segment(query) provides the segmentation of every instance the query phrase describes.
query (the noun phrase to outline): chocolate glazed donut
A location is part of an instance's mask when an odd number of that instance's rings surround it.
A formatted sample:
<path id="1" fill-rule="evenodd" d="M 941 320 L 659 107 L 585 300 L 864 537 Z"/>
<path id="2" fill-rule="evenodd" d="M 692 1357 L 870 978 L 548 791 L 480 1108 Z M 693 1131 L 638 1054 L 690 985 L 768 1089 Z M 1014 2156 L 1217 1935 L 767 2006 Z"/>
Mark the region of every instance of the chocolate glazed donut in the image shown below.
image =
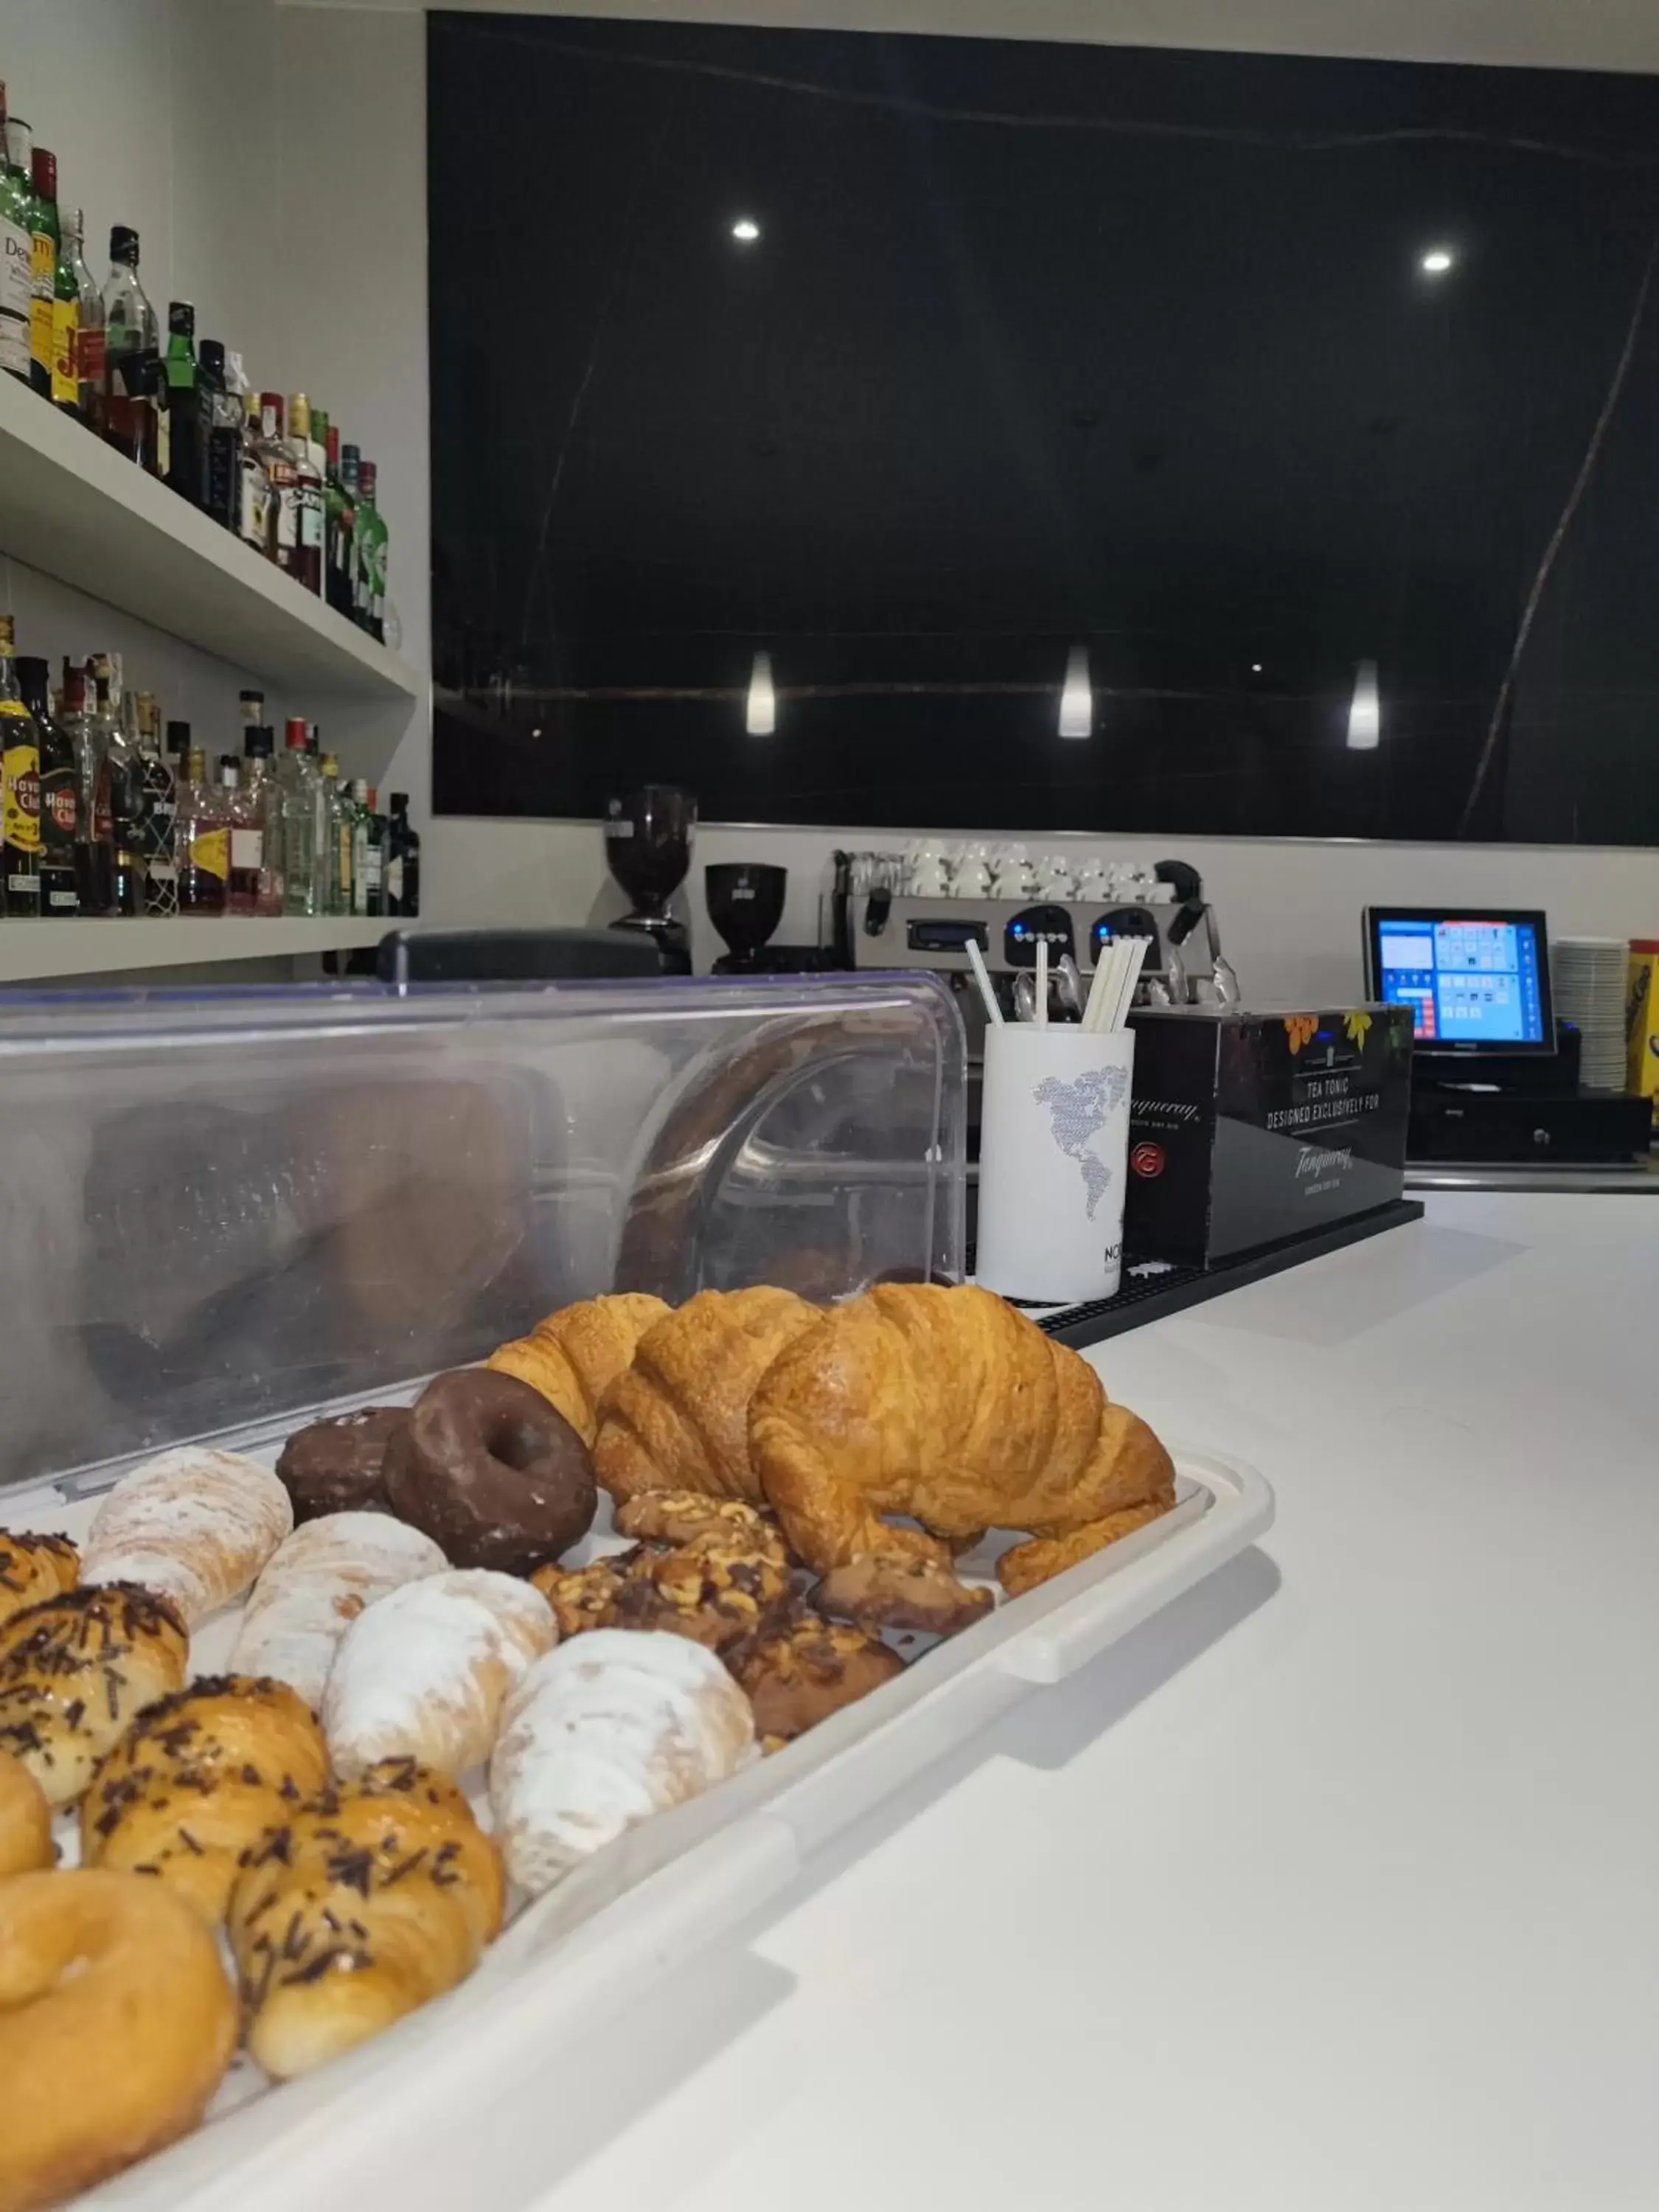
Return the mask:
<path id="1" fill-rule="evenodd" d="M 575 1431 L 536 1389 L 515 1377 L 487 1368 L 443 1373 L 417 1399 L 407 1426 L 390 1439 L 384 1463 L 384 1491 L 393 1512 L 436 1540 L 456 1566 L 491 1569 L 523 1575 L 559 1556 L 586 1533 L 595 1516 L 597 1492 L 590 1455 Z"/>
<path id="2" fill-rule="evenodd" d="M 405 1407 L 372 1407 L 314 1423 L 289 1438 L 276 1463 L 276 1473 L 290 1493 L 296 1524 L 322 1516 L 352 1510 L 389 1510 L 383 1491 L 383 1464 L 390 1438 L 408 1425 L 410 1412 Z"/>

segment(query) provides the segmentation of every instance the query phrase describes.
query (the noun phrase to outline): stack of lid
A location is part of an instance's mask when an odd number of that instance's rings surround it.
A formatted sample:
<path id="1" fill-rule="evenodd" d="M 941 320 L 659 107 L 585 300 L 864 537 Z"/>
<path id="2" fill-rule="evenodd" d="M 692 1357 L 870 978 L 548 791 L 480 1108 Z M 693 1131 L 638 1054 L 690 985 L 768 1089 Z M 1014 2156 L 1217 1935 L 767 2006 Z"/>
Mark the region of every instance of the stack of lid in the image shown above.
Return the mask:
<path id="1" fill-rule="evenodd" d="M 1569 937 L 1554 940 L 1551 948 L 1551 971 L 1556 1016 L 1576 1025 L 1582 1036 L 1580 1079 L 1584 1089 L 1622 1093 L 1626 1085 L 1625 999 L 1628 955 L 1627 941 L 1608 938 Z"/>

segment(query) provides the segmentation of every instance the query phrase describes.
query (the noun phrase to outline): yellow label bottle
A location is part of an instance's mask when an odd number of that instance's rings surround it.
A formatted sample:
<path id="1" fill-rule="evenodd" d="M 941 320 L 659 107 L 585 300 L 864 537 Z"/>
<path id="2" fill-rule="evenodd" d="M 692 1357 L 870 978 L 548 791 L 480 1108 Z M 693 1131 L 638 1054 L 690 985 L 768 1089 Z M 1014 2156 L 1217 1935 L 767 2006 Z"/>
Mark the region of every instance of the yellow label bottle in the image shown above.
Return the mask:
<path id="1" fill-rule="evenodd" d="M 72 408 L 77 406 L 79 396 L 78 371 L 79 301 L 59 299 L 52 303 L 52 398 L 54 404 Z"/>

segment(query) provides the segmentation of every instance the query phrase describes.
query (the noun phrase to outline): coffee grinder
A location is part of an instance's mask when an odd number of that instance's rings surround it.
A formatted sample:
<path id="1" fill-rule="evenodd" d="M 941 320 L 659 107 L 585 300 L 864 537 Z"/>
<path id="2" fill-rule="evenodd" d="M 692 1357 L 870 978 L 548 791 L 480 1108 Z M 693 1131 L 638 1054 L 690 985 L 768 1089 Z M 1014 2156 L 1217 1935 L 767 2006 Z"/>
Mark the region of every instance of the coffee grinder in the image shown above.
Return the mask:
<path id="1" fill-rule="evenodd" d="M 632 910 L 610 927 L 642 935 L 655 947 L 662 971 L 670 974 L 691 973 L 690 944 L 685 927 L 668 912 L 668 903 L 687 875 L 696 817 L 696 799 L 673 787 L 647 784 L 626 799 L 611 799 L 604 825 L 606 858 L 611 875 L 633 903 Z"/>

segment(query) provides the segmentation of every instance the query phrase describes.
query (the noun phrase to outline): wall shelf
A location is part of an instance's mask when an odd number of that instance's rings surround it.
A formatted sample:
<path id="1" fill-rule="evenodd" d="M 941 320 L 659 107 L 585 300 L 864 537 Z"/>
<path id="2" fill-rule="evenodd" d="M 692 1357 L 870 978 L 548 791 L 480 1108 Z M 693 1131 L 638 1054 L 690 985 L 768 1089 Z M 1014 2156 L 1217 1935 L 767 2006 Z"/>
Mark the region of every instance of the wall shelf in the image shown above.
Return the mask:
<path id="1" fill-rule="evenodd" d="M 163 920 L 0 921 L 0 984 L 186 966 L 289 957 L 374 945 L 397 923 L 382 919 L 178 919 Z"/>
<path id="2" fill-rule="evenodd" d="M 423 678 L 177 495 L 13 378 L 0 374 L 0 551 L 233 665 L 271 680 L 290 696 L 410 706 L 422 695 Z"/>

